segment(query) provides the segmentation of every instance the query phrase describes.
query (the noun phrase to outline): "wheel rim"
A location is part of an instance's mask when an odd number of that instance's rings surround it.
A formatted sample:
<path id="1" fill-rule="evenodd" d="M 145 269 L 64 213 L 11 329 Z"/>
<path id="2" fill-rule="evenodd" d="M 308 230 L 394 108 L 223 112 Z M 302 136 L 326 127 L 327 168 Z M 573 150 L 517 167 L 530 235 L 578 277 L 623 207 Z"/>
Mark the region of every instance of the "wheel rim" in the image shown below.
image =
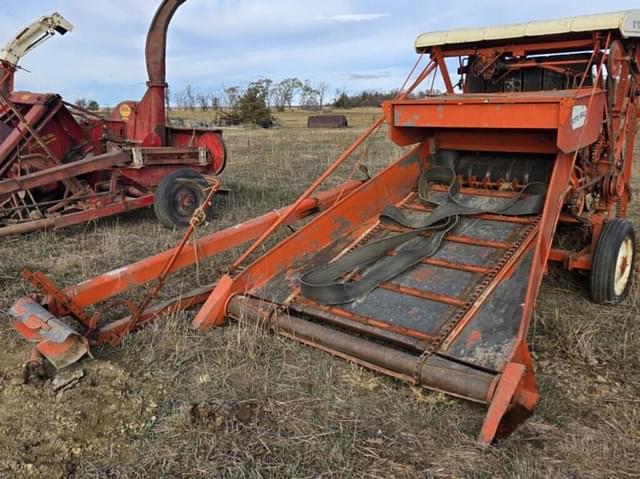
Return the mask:
<path id="1" fill-rule="evenodd" d="M 625 290 L 631 273 L 633 253 L 633 242 L 630 237 L 626 237 L 623 241 L 619 249 L 616 263 L 614 287 L 616 296 L 621 296 Z"/>
<path id="2" fill-rule="evenodd" d="M 174 202 L 175 210 L 179 215 L 184 216 L 190 216 L 197 206 L 197 197 L 191 189 L 187 188 L 181 188 L 176 191 L 174 198 Z"/>

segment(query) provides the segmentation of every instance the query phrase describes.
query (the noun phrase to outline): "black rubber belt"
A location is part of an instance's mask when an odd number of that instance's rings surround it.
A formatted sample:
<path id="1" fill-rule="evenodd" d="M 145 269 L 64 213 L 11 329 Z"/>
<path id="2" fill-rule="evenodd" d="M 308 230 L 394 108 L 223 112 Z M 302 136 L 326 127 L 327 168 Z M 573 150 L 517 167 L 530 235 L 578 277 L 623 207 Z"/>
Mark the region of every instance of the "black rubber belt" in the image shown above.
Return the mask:
<path id="1" fill-rule="evenodd" d="M 538 214 L 543 210 L 546 193 L 546 183 L 529 183 L 509 201 L 505 203 L 494 199 L 461 198 L 459 194 L 460 186 L 454 171 L 448 167 L 435 166 L 420 175 L 418 186 L 418 194 L 421 200 L 435 207 L 427 218 L 419 220 L 407 217 L 400 209 L 394 206 L 386 206 L 379 220 L 393 222 L 412 229 L 412 231 L 393 236 L 367 244 L 347 253 L 342 257 L 327 265 L 316 268 L 302 275 L 299 281 L 302 295 L 319 303 L 327 305 L 341 304 L 351 302 L 373 290 L 381 283 L 389 280 L 437 252 L 445 235 L 457 224 L 459 216 L 487 213 L 517 216 Z M 438 182 L 449 186 L 446 201 L 439 203 L 428 199 L 430 184 Z M 350 282 L 341 281 L 342 276 L 357 269 L 362 271 L 360 279 Z M 421 234 L 427 231 L 433 231 L 432 235 L 426 237 Z M 387 253 L 396 249 L 396 255 L 388 256 Z"/>

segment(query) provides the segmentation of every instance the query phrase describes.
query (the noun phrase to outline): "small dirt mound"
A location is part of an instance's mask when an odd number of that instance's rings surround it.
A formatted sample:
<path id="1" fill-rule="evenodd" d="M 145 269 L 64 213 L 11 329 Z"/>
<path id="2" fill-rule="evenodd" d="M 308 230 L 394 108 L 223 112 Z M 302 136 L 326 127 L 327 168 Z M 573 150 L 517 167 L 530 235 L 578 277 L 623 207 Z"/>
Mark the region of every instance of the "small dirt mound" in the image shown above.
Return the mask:
<path id="1" fill-rule="evenodd" d="M 192 404 L 189 413 L 192 424 L 197 425 L 197 424 L 206 425 L 214 429 L 237 430 L 250 425 L 256 419 L 259 408 L 257 400 L 245 400 L 241 401 L 207 401 Z"/>

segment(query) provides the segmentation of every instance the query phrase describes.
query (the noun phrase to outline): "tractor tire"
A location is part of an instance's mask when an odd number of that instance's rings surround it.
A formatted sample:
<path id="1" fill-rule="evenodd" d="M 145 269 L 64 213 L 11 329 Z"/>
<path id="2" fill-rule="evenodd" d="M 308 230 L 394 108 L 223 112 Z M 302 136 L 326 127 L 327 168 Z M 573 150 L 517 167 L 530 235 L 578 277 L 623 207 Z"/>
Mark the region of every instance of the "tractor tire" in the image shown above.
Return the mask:
<path id="1" fill-rule="evenodd" d="M 597 243 L 593 257 L 590 278 L 590 290 L 594 302 L 601 304 L 617 304 L 628 294 L 634 273 L 636 242 L 633 224 L 629 220 L 623 219 L 613 219 L 606 222 Z"/>
<path id="2" fill-rule="evenodd" d="M 165 176 L 156 188 L 154 200 L 154 210 L 157 218 L 163 225 L 169 228 L 177 227 L 182 228 L 187 227 L 195 209 L 201 205 L 206 197 L 204 189 L 209 185 L 199 172 L 184 168 L 175 171 Z"/>

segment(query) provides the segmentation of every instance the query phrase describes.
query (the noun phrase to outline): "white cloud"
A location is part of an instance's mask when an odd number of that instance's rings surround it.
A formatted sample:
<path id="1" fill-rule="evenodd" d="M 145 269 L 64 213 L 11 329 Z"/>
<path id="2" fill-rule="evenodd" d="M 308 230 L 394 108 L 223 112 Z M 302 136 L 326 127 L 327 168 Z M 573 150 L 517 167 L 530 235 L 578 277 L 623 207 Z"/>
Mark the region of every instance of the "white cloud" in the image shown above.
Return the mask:
<path id="1" fill-rule="evenodd" d="M 379 13 L 357 14 L 342 14 L 318 18 L 321 20 L 341 22 L 358 22 L 369 21 L 391 16 L 387 13 Z"/>
<path id="2" fill-rule="evenodd" d="M 221 37 L 256 36 L 268 34 L 285 35 L 289 33 L 304 33 L 320 23 L 319 19 L 342 14 L 349 14 L 353 9 L 353 0 L 324 0 L 320 2 L 301 2 L 297 0 L 272 0 L 268 1 L 246 0 L 189 0 L 176 14 L 172 27 L 177 31 L 189 32 L 206 37 L 217 36 Z"/>
<path id="3" fill-rule="evenodd" d="M 510 0 L 488 0 L 479 10 L 476 3 L 466 0 L 434 9 L 434 3 L 411 0 L 325 0 L 321 1 L 278 0 L 190 0 L 178 10 L 170 29 L 168 48 L 168 80 L 178 88 L 189 83 L 204 90 L 222 85 L 241 85 L 260 76 L 267 76 L 275 80 L 291 76 L 331 83 L 332 89 L 345 86 L 353 90 L 364 88 L 397 88 L 414 61 L 413 41 L 420 32 L 591 13 L 604 10 L 618 10 L 633 7 L 637 0 L 611 0 L 604 6 L 594 0 L 539 0 L 535 2 L 521 2 L 516 10 Z M 144 40 L 149 23 L 160 0 L 0 0 L 0 46 L 14 33 L 41 15 L 58 10 L 75 24 L 76 30 L 63 38 L 57 38 L 37 49 L 25 59 L 23 65 L 34 73 L 20 72 L 17 88 L 58 92 L 72 101 L 76 97 L 97 95 L 100 103 L 112 103 L 125 97 L 136 98 L 144 92 L 146 76 L 144 65 Z"/>
<path id="4" fill-rule="evenodd" d="M 374 72 L 355 72 L 350 74 L 348 78 L 351 80 L 373 80 L 387 78 L 391 78 L 391 73 L 388 71 L 379 71 Z"/>

